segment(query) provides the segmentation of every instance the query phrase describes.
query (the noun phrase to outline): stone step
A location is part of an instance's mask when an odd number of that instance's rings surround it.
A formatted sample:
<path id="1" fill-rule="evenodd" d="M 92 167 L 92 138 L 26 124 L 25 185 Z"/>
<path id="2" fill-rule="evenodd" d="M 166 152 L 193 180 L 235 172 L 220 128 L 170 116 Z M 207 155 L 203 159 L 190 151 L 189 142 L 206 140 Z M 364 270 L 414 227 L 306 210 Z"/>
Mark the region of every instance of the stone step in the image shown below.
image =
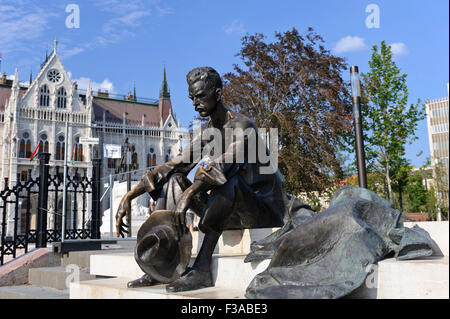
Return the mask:
<path id="1" fill-rule="evenodd" d="M 431 257 L 412 260 L 398 261 L 393 258 L 386 259 L 378 263 L 377 290 L 377 299 L 449 299 L 449 256 L 439 257 L 431 256 Z"/>
<path id="2" fill-rule="evenodd" d="M 109 245 L 114 247 L 112 248 L 108 248 L 104 249 L 102 246 L 102 250 L 82 251 L 72 251 L 65 254 L 61 257 L 61 266 L 65 267 L 69 265 L 75 264 L 82 268 L 86 269 L 90 269 L 90 255 L 96 255 L 116 253 L 133 252 L 136 244 L 135 241 L 133 241 L 129 243 L 128 242 L 126 248 L 118 245 Z"/>
<path id="3" fill-rule="evenodd" d="M 149 287 L 135 288 L 131 289 L 127 287 L 128 278 L 112 278 L 108 279 L 100 279 L 83 282 L 73 283 L 70 284 L 70 299 L 243 299 L 245 291 L 237 289 L 218 287 L 211 287 L 192 291 L 175 293 L 167 293 L 165 289 L 165 285 L 158 285 Z"/>
<path id="4" fill-rule="evenodd" d="M 415 295 L 419 298 L 427 298 L 427 296 L 445 296 L 441 287 L 446 287 L 448 296 L 448 257 L 435 257 L 417 260 L 401 261 L 389 259 L 379 263 L 373 276 L 375 285 L 365 284 L 352 294 L 349 298 L 407 298 L 411 295 Z M 90 273 L 94 275 L 116 277 L 116 278 L 97 280 L 71 284 L 71 298 L 79 298 L 101 296 L 106 295 L 112 298 L 197 298 L 198 294 L 202 294 L 203 290 L 181 294 L 166 294 L 163 286 L 134 289 L 126 289 L 127 281 L 141 277 L 143 273 L 135 262 L 132 251 L 124 252 L 112 252 L 99 254 L 92 254 L 90 258 Z M 244 296 L 245 290 L 255 275 L 265 270 L 269 264 L 270 260 L 252 263 L 244 263 L 243 261 L 249 250 L 251 242 L 265 237 L 277 229 L 259 229 L 226 231 L 220 239 L 213 256 L 213 279 L 216 287 L 208 288 L 208 293 L 219 292 L 231 292 L 240 298 Z M 405 224 L 408 228 L 416 224 L 427 230 L 439 246 L 444 255 L 448 256 L 448 222 L 417 222 Z M 409 294 L 402 291 L 395 292 L 393 297 L 389 293 L 388 287 L 393 280 L 384 274 L 384 269 L 397 279 L 396 289 L 410 290 Z M 197 249 L 201 244 L 203 237 L 200 232 L 194 232 L 193 239 L 193 260 Z M 434 274 L 439 274 L 440 282 L 433 279 Z M 417 265 L 421 265 L 417 271 L 412 271 Z M 416 282 L 411 286 L 409 282 Z"/>
<path id="5" fill-rule="evenodd" d="M 270 262 L 270 260 L 266 260 L 259 262 L 244 263 L 244 259 L 246 255 L 239 254 L 215 254 L 212 261 L 213 277 L 216 286 L 224 288 L 239 289 L 241 290 L 246 288 L 255 275 L 265 270 Z M 91 255 L 91 263 L 90 274 L 100 276 L 127 278 L 129 282 L 140 277 L 144 274 L 137 264 L 132 253 L 122 253 L 120 254 Z M 195 258 L 195 254 L 191 260 L 191 265 Z"/>
<path id="6" fill-rule="evenodd" d="M 29 284 L 38 287 L 52 288 L 60 290 L 65 290 L 69 288 L 70 281 L 82 281 L 96 279 L 96 275 L 92 275 L 85 269 L 81 268 L 77 265 L 71 265 L 64 267 L 50 267 L 34 268 L 29 270 Z"/>
<path id="7" fill-rule="evenodd" d="M 19 286 L 14 286 L 0 287 L 0 299 L 69 299 L 69 290 L 58 290 L 53 288 L 49 288 L 39 287 L 31 285 L 21 285 Z"/>
<path id="8" fill-rule="evenodd" d="M 163 285 L 145 288 L 127 289 L 126 284 L 131 278 L 122 277 L 82 282 L 77 285 L 71 285 L 71 298 L 94 298 L 94 296 L 103 296 L 97 298 L 217 298 L 236 298 L 243 298 L 248 285 L 255 275 L 265 270 L 269 263 L 269 259 L 259 263 L 243 263 L 244 255 L 232 255 L 228 256 L 216 255 L 213 258 L 213 278 L 215 282 L 215 287 L 189 292 L 173 294 L 166 293 Z M 449 298 L 449 265 L 448 256 L 442 257 L 437 256 L 407 261 L 398 261 L 392 258 L 381 261 L 375 268 L 375 272 L 367 278 L 363 285 L 346 298 L 357 299 L 408 299 Z M 229 297 L 229 293 L 237 296 Z M 133 279 L 140 277 L 136 275 Z"/>

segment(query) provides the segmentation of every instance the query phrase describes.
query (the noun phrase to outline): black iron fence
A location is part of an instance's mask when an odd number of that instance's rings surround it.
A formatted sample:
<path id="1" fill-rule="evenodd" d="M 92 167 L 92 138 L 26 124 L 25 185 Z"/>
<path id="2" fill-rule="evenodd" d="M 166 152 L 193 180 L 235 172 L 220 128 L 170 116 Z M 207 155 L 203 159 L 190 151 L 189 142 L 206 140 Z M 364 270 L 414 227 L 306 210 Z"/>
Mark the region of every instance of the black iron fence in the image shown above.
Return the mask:
<path id="1" fill-rule="evenodd" d="M 0 213 L 1 223 L 0 266 L 5 262 L 5 256 L 10 255 L 15 258 L 18 253 L 27 253 L 31 244 L 38 248 L 47 247 L 47 243 L 60 241 L 64 233 L 64 239 L 100 239 L 101 214 L 100 209 L 100 189 L 101 159 L 93 159 L 93 166 L 92 177 L 88 177 L 87 168 L 81 169 L 75 168 L 71 175 L 67 174 L 66 179 L 66 184 L 64 185 L 64 167 L 58 167 L 50 168 L 49 163 L 50 153 L 39 153 L 39 176 L 32 178 L 30 169 L 27 180 L 22 181 L 19 174 L 16 182 L 12 186 L 6 178 L 4 189 L 0 191 Z M 63 200 L 64 186 L 66 192 L 66 201 Z"/>

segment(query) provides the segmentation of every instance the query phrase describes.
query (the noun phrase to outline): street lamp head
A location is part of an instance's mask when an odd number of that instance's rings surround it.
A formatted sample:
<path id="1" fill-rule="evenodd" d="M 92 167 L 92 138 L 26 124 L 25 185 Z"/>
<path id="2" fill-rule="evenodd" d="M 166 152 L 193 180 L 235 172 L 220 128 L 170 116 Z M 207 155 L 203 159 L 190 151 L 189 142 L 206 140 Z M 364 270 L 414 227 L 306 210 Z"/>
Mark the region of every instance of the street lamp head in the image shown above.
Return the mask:
<path id="1" fill-rule="evenodd" d="M 359 97 L 361 96 L 360 89 L 360 80 L 359 75 L 358 66 L 353 66 L 350 68 L 351 78 L 352 96 L 355 97 Z"/>

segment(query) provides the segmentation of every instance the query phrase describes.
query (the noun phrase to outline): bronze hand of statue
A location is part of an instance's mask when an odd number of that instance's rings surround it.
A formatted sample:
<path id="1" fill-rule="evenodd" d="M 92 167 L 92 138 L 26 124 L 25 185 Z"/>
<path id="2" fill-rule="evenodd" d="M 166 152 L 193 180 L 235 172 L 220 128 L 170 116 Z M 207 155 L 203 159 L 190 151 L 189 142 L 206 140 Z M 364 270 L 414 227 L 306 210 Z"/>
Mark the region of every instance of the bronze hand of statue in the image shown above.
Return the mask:
<path id="1" fill-rule="evenodd" d="M 175 226 L 177 230 L 177 236 L 179 240 L 180 240 L 183 235 L 184 234 L 188 231 L 189 231 L 187 227 L 186 228 L 185 218 L 186 212 L 190 205 L 192 201 L 192 197 L 194 194 L 193 184 L 189 188 L 184 191 L 180 198 L 175 211 Z"/>
<path id="2" fill-rule="evenodd" d="M 119 205 L 116 215 L 116 233 L 118 237 L 125 237 L 124 233 L 128 233 L 131 232 L 131 227 L 130 223 L 131 217 L 131 201 L 135 198 L 145 193 L 145 184 L 141 181 L 127 193 L 123 197 Z M 126 218 L 126 224 L 122 221 L 125 216 Z"/>
<path id="3" fill-rule="evenodd" d="M 188 232 L 190 230 L 186 226 L 185 218 L 186 212 L 189 209 L 193 199 L 194 195 L 203 190 L 205 190 L 206 186 L 203 182 L 199 181 L 195 181 L 191 186 L 184 191 L 180 198 L 176 208 L 175 213 L 176 218 L 175 222 L 177 230 L 177 235 L 180 240 L 183 234 Z"/>
<path id="4" fill-rule="evenodd" d="M 126 228 L 129 228 L 130 224 L 131 210 L 131 200 L 128 195 L 127 193 L 122 199 L 119 205 L 116 215 L 116 233 L 118 237 L 125 237 L 124 233 L 129 233 L 130 229 L 127 230 Z M 123 219 L 126 215 L 126 225 L 123 221 Z"/>

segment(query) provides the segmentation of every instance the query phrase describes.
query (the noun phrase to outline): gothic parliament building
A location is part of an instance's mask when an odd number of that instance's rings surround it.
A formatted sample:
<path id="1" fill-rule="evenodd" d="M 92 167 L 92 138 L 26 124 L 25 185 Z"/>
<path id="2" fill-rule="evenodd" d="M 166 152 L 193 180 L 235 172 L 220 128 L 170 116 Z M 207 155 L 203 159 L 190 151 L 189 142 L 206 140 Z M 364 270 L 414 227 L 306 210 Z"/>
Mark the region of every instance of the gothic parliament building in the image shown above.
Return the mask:
<path id="1" fill-rule="evenodd" d="M 132 175 L 134 179 L 139 178 L 147 167 L 161 164 L 180 151 L 182 140 L 180 122 L 176 120 L 172 108 L 165 70 L 158 100 L 136 98 L 136 90 L 126 96 L 116 96 L 106 92 L 93 92 L 89 83 L 87 91 L 79 89 L 77 83 L 71 81 L 59 58 L 55 48 L 43 64 L 39 73 L 26 87 L 19 83 L 17 69 L 13 80 L 8 80 L 5 73 L 0 80 L 0 190 L 4 188 L 6 177 L 11 187 L 19 179 L 26 181 L 30 173 L 33 178 L 39 174 L 39 159 L 29 160 L 37 145 L 40 152 L 50 152 L 50 168 L 63 167 L 66 148 L 69 165 L 69 175 L 73 174 L 76 168 L 87 171 L 89 177 L 92 173 L 92 159 L 97 157 L 102 158 L 102 176 L 119 173 L 124 160 L 125 144 L 133 153 L 132 168 L 139 171 Z M 122 158 L 105 158 L 103 144 L 121 146 Z M 99 138 L 99 144 L 88 144 L 80 143 L 80 138 Z M 68 122 L 68 135 L 66 140 L 65 131 L 66 122 Z"/>

